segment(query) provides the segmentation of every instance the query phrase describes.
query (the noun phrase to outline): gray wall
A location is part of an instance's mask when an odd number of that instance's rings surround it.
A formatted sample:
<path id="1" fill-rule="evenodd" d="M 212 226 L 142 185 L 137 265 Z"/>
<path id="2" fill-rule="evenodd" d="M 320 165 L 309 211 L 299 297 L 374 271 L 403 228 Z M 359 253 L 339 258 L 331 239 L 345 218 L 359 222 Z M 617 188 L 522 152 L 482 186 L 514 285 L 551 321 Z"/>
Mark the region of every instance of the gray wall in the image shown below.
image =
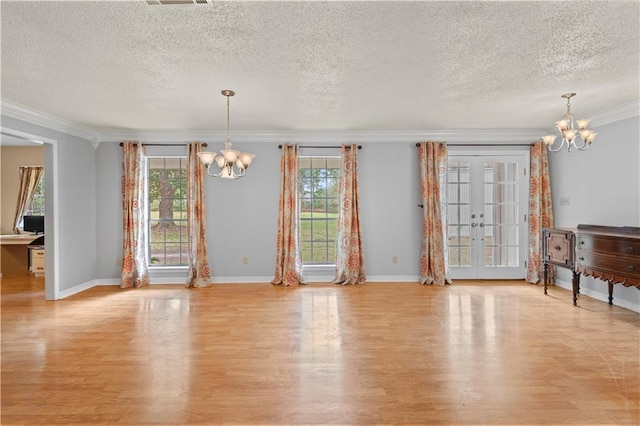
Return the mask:
<path id="1" fill-rule="evenodd" d="M 640 117 L 634 117 L 593 129 L 599 134 L 591 149 L 584 152 L 580 151 L 549 153 L 550 170 L 556 227 L 567 227 L 572 228 L 580 224 L 592 224 L 614 226 L 640 226 Z M 617 285 L 614 288 L 614 304 L 630 307 L 636 310 L 640 309 L 640 292 L 637 288 Z M 581 285 L 583 292 L 605 300 L 607 293 L 607 286 L 605 282 L 582 276 Z M 570 273 L 560 269 L 558 278 L 568 284 L 571 280 Z M 569 199 L 569 206 L 560 206 L 560 198 Z"/>
<path id="2" fill-rule="evenodd" d="M 96 151 L 87 140 L 3 116 L 2 126 L 56 140 L 57 160 L 55 180 L 59 210 L 57 235 L 53 235 L 47 230 L 47 244 L 57 241 L 58 268 L 57 272 L 58 292 L 96 280 L 117 280 L 120 275 L 119 259 L 122 255 L 121 207 L 120 192 L 121 150 L 117 143 L 101 143 Z M 214 280 L 261 281 L 272 278 L 274 270 L 279 183 L 280 151 L 274 142 L 243 143 L 235 140 L 237 148 L 255 152 L 256 159 L 245 178 L 230 182 L 209 178 L 206 183 L 207 217 L 210 257 Z M 640 116 L 595 128 L 599 136 L 591 151 L 550 154 L 550 162 L 556 227 L 574 227 L 580 223 L 640 226 Z M 420 219 L 417 151 L 414 143 L 364 143 L 359 155 L 359 169 L 362 224 L 367 274 L 370 279 L 405 280 L 418 277 L 420 241 Z M 636 309 L 640 306 L 640 290 L 616 285 L 614 289 L 615 303 Z M 597 280 L 583 278 L 583 292 L 604 299 L 607 285 Z M 53 149 L 46 147 L 45 173 L 51 173 Z M 560 270 L 560 281 L 566 283 L 570 281 L 568 272 Z M 174 148 L 174 152 L 158 152 L 158 154 L 184 154 L 184 148 Z M 569 206 L 560 206 L 560 198 L 569 199 Z M 54 184 L 52 177 L 47 176 L 47 186 Z M 398 256 L 398 263 L 392 263 L 392 256 Z M 248 264 L 242 264 L 242 257 L 248 257 Z"/>
<path id="3" fill-rule="evenodd" d="M 254 152 L 256 157 L 246 177 L 233 182 L 210 178 L 206 182 L 207 221 L 209 256 L 214 281 L 228 278 L 233 281 L 261 281 L 273 279 L 280 179 L 280 151 L 275 143 L 246 143 L 234 140 L 234 148 Z M 414 143 L 367 143 L 359 153 L 359 171 L 361 215 L 367 275 L 371 279 L 418 279 L 419 260 L 421 225 L 420 218 L 417 150 Z M 120 274 L 118 259 L 122 256 L 121 237 L 120 169 L 121 149 L 117 143 L 101 143 L 97 151 L 97 208 L 98 258 L 97 277 L 103 279 L 117 279 Z M 172 150 L 164 149 L 161 153 L 167 155 L 180 155 L 185 153 L 183 147 Z M 399 159 L 406 159 L 406 164 L 399 160 L 389 161 L 390 154 Z M 149 146 L 147 154 L 160 153 Z M 392 256 L 398 256 L 398 263 L 392 264 Z M 242 257 L 248 257 L 248 264 L 242 264 Z"/>
<path id="4" fill-rule="evenodd" d="M 97 262 L 96 213 L 96 172 L 95 151 L 90 141 L 11 118 L 2 116 L 2 126 L 8 128 L 56 140 L 55 146 L 45 145 L 45 176 L 46 194 L 52 194 L 54 184 L 57 192 L 58 215 L 54 219 L 52 206 L 54 201 L 51 196 L 45 195 L 47 223 L 45 242 L 47 250 L 47 271 L 46 276 L 47 298 L 54 298 L 49 286 L 55 285 L 59 293 L 95 279 Z M 57 258 L 56 283 L 51 283 L 53 263 L 52 254 L 52 247 L 57 247 L 55 254 Z M 55 234 L 49 224 L 57 220 L 58 228 Z M 53 151 L 57 151 L 57 164 L 54 165 Z"/>

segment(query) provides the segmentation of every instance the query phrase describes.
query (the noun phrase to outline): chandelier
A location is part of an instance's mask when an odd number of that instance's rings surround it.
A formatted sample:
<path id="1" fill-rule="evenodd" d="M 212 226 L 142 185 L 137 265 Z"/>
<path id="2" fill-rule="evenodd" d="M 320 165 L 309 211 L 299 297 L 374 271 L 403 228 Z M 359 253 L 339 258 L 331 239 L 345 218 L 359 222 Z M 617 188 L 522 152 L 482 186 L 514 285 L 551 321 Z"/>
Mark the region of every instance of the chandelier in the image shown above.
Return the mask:
<path id="1" fill-rule="evenodd" d="M 230 97 L 235 95 L 235 92 L 231 90 L 223 90 L 221 94 L 227 98 L 227 136 L 225 144 L 225 149 L 221 150 L 220 155 L 218 155 L 214 152 L 203 151 L 198 153 L 199 158 L 206 168 L 208 175 L 212 177 L 218 177 L 226 179 L 236 179 L 244 176 L 255 155 L 251 153 L 238 151 L 232 149 L 232 143 L 229 134 L 229 111 Z M 219 169 L 218 173 L 211 173 L 211 165 L 215 162 Z"/>
<path id="2" fill-rule="evenodd" d="M 551 135 L 543 136 L 543 141 L 551 152 L 559 152 L 566 144 L 568 153 L 573 148 L 584 151 L 589 149 L 597 134 L 591 130 L 587 129 L 590 119 L 575 120 L 578 127 L 577 131 L 574 127 L 574 118 L 570 108 L 570 99 L 577 93 L 566 93 L 561 96 L 567 99 L 567 109 L 564 115 L 564 119 L 556 122 L 556 126 L 562 136 L 562 140 L 560 144 L 557 148 L 553 147 L 557 135 Z M 583 140 L 579 147 L 576 142 L 578 135 Z"/>

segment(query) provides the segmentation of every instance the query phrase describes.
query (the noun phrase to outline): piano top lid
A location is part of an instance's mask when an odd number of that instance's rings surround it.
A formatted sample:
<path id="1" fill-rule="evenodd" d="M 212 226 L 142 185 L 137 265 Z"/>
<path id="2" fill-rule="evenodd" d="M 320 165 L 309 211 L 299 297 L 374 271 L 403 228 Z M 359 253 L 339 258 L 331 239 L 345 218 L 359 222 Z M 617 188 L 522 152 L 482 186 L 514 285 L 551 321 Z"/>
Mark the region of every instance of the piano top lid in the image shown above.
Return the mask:
<path id="1" fill-rule="evenodd" d="M 626 226 L 618 227 L 598 225 L 580 224 L 576 227 L 578 231 L 582 231 L 598 233 L 616 235 L 636 237 L 640 237 L 640 227 L 636 227 Z"/>

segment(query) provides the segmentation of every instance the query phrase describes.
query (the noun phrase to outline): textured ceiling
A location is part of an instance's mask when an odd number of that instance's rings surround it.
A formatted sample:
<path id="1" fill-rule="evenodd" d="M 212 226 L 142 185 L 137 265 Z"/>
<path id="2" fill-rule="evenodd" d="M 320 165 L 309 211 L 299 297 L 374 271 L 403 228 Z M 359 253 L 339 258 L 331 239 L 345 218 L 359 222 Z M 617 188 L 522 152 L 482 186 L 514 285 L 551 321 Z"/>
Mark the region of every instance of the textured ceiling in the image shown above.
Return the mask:
<path id="1" fill-rule="evenodd" d="M 640 1 L 581 2 L 225 2 L 188 6 L 150 6 L 144 1 L 29 1 L 1 2 L 1 98 L 97 130 L 155 129 L 160 130 L 225 130 L 226 104 L 221 89 L 234 89 L 237 94 L 231 101 L 231 129 L 252 131 L 518 129 L 549 128 L 564 112 L 563 92 L 578 92 L 572 103 L 576 116 L 589 116 L 640 99 Z"/>

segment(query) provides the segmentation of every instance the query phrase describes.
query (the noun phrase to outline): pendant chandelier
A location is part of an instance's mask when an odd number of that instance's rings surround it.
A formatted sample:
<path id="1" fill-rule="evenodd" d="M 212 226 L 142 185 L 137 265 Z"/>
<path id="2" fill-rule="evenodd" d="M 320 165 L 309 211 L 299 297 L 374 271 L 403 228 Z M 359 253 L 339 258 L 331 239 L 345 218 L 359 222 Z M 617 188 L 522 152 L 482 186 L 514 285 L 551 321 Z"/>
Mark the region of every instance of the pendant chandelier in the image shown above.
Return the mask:
<path id="1" fill-rule="evenodd" d="M 567 99 L 567 109 L 563 120 L 556 122 L 556 126 L 562 136 L 562 140 L 557 148 L 554 148 L 554 143 L 557 136 L 553 135 L 542 136 L 543 141 L 551 152 L 558 152 L 566 145 L 568 153 L 573 148 L 584 151 L 589 149 L 596 136 L 596 133 L 586 128 L 591 120 L 587 119 L 576 120 L 575 122 L 579 129 L 574 129 L 574 118 L 570 108 L 570 99 L 577 93 L 566 93 L 561 96 Z M 578 136 L 583 140 L 579 146 L 576 142 Z"/>
<path id="2" fill-rule="evenodd" d="M 225 149 L 221 150 L 220 155 L 218 155 L 214 152 L 203 151 L 198 153 L 199 158 L 206 168 L 208 175 L 212 177 L 218 177 L 226 179 L 236 179 L 244 176 L 255 155 L 251 153 L 238 151 L 232 149 L 232 143 L 229 134 L 229 111 L 230 97 L 235 95 L 235 92 L 231 90 L 223 90 L 221 94 L 227 98 L 227 136 L 225 144 Z M 211 165 L 215 162 L 219 169 L 218 173 L 211 173 Z"/>

